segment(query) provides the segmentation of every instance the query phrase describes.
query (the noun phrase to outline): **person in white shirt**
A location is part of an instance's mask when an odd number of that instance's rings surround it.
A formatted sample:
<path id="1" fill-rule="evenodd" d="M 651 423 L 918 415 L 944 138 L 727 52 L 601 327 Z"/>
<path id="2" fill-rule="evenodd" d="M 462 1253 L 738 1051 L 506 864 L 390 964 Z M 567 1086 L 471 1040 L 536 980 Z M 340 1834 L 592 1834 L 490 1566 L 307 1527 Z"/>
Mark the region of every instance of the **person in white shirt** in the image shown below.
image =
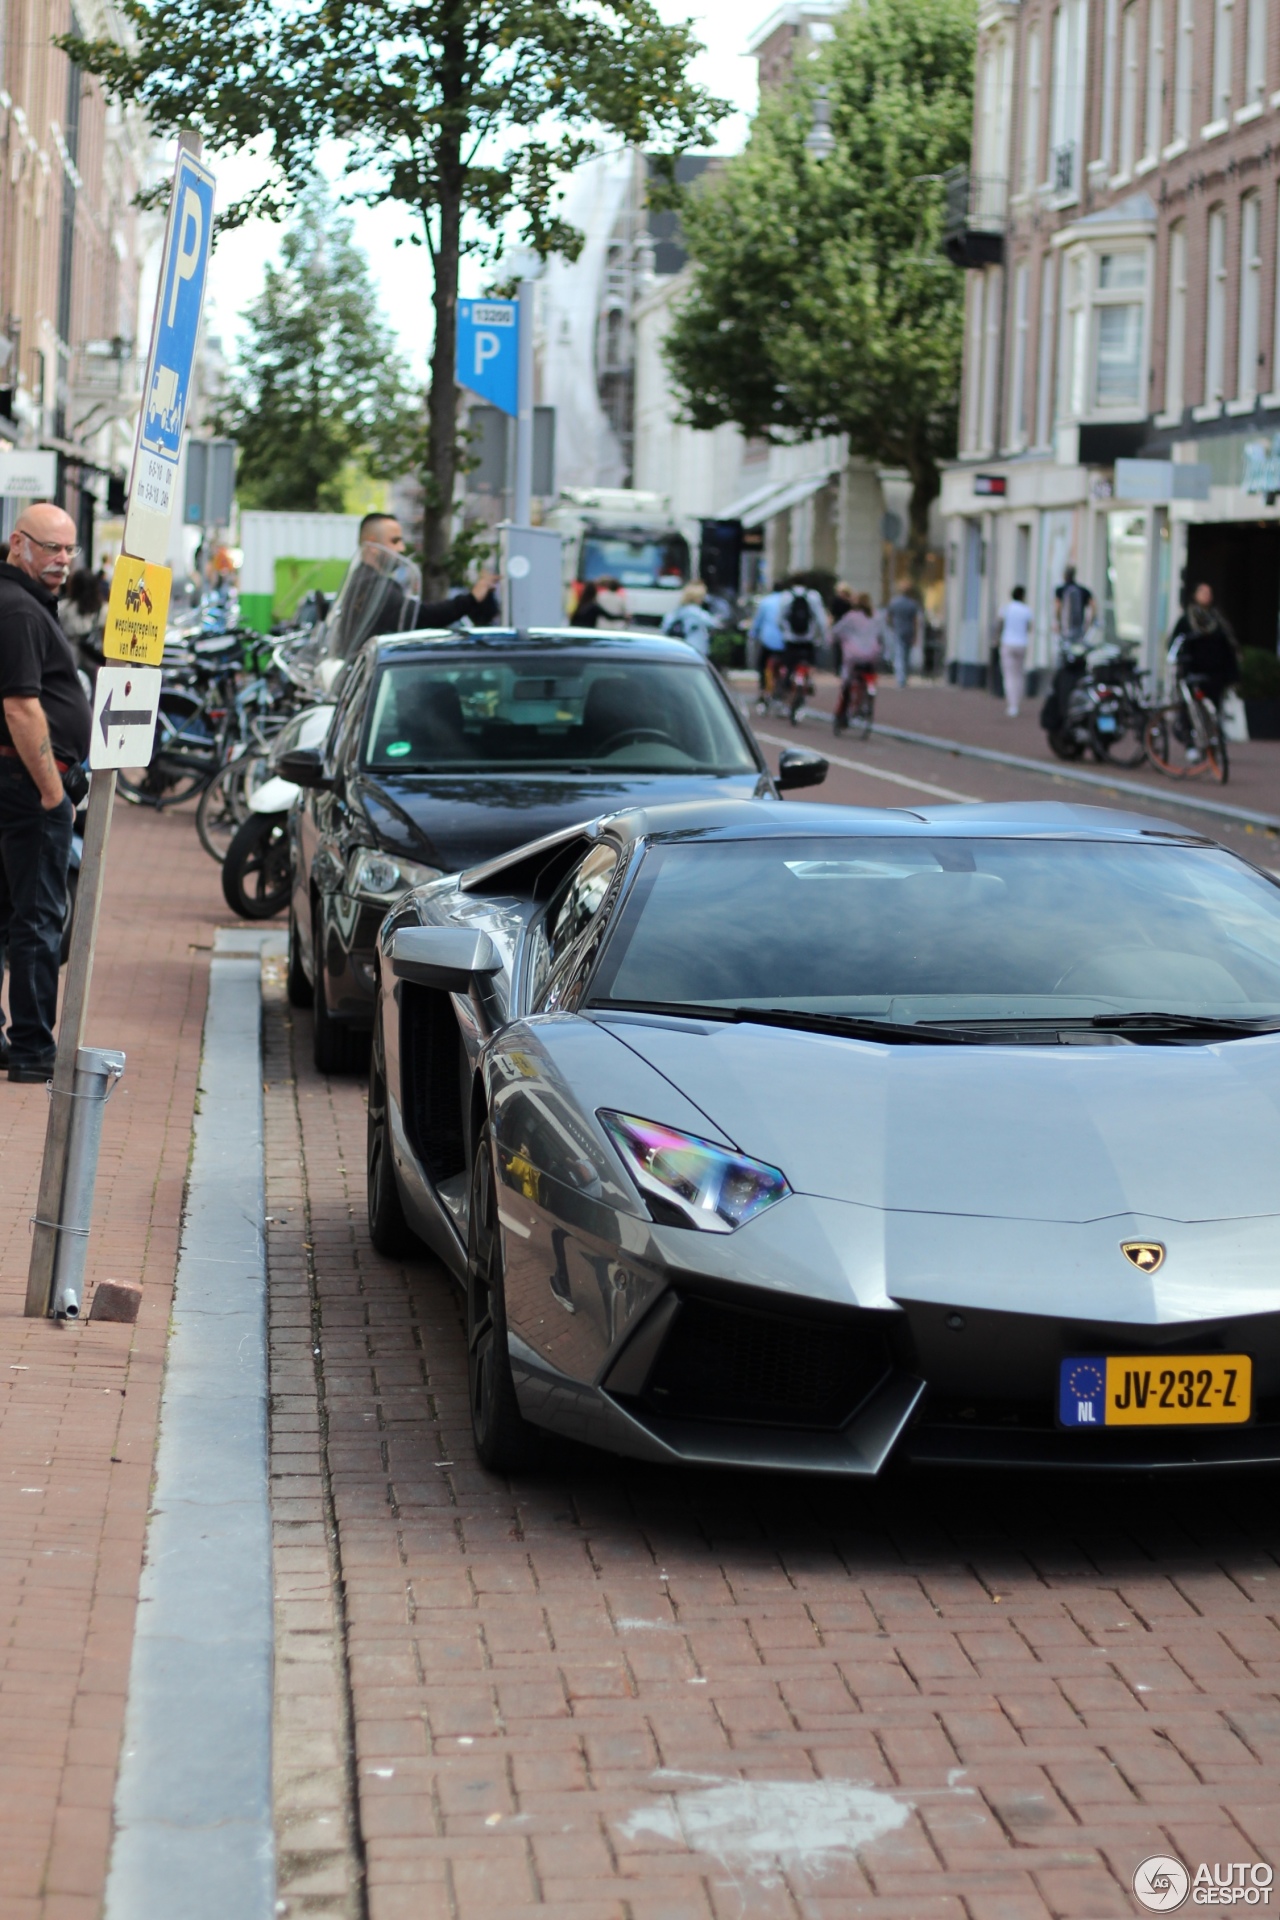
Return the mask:
<path id="1" fill-rule="evenodd" d="M 1019 585 L 1013 587 L 1010 600 L 1001 611 L 1000 658 L 1008 717 L 1017 717 L 1024 694 L 1026 658 L 1032 617 L 1030 608 L 1026 604 L 1025 589 Z"/>

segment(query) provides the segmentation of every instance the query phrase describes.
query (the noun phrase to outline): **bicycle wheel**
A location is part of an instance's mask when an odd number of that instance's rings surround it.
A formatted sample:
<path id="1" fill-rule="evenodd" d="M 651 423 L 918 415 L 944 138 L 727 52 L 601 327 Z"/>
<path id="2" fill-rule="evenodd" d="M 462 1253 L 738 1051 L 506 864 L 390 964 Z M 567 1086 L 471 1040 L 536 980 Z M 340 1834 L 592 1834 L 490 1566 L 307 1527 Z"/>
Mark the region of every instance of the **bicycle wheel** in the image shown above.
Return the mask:
<path id="1" fill-rule="evenodd" d="M 1205 747 L 1205 767 L 1209 778 L 1221 785 L 1225 785 L 1229 777 L 1229 757 L 1226 737 L 1219 720 L 1215 720 Z"/>
<path id="2" fill-rule="evenodd" d="M 873 726 L 875 697 L 871 689 L 863 685 L 856 705 L 851 705 L 848 720 L 849 730 L 854 737 L 864 739 L 868 737 Z"/>
<path id="3" fill-rule="evenodd" d="M 224 765 L 206 787 L 200 798 L 196 818 L 197 831 L 202 845 L 208 854 L 221 864 L 225 858 L 228 847 L 238 828 L 248 816 L 248 800 L 254 770 L 260 756 L 242 755 Z"/>
<path id="4" fill-rule="evenodd" d="M 127 801 L 161 810 L 196 797 L 204 789 L 217 766 L 215 744 L 200 699 L 182 690 L 169 688 L 161 692 L 152 758 L 146 767 L 120 769 L 117 784 Z"/>
<path id="5" fill-rule="evenodd" d="M 1192 734 L 1185 711 L 1181 703 L 1156 709 L 1149 714 L 1144 733 L 1144 743 L 1148 757 L 1157 770 L 1171 778 L 1182 779 L 1200 772 L 1202 763 L 1192 747 Z"/>

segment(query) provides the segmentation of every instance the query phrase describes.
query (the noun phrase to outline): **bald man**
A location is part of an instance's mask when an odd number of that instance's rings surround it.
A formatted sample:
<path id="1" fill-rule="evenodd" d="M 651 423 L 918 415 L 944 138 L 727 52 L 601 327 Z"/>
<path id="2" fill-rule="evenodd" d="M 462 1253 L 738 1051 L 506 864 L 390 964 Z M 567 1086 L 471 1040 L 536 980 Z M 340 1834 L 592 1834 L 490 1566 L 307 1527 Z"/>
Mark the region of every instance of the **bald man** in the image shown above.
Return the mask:
<path id="1" fill-rule="evenodd" d="M 61 777 L 88 757 L 92 714 L 77 675 L 74 655 L 57 618 L 57 595 L 77 557 L 75 524 L 61 508 L 46 502 L 25 509 L 10 537 L 8 561 L 0 566 L 0 981 L 7 961 L 9 970 L 9 1023 L 7 1040 L 0 1014 L 0 1064 L 7 1064 L 9 1081 L 42 1082 L 50 1077 L 54 1060 L 59 960 L 74 812 Z"/>

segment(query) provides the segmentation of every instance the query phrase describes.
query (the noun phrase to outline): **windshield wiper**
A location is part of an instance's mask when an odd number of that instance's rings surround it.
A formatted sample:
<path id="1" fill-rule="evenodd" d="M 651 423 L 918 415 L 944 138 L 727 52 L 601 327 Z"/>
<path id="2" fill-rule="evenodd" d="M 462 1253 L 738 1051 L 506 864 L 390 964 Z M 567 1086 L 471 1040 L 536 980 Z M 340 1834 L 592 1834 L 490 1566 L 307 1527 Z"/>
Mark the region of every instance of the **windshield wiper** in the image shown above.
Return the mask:
<path id="1" fill-rule="evenodd" d="M 1140 1033 L 1145 1032 L 1200 1033 L 1225 1037 L 1246 1037 L 1280 1031 L 1280 1022 L 1273 1017 L 1247 1018 L 1227 1018 L 1154 1011 L 1139 1012 L 1095 1015 L 1088 1021 L 1091 1027 L 1107 1031 Z"/>
<path id="2" fill-rule="evenodd" d="M 726 1024 L 755 1024 L 891 1043 L 940 1044 L 980 1044 L 980 1038 L 943 1026 L 933 1027 L 923 1024 L 910 1024 L 864 1016 L 851 1016 L 784 1009 L 764 1009 L 689 1003 L 625 1000 L 592 1001 L 584 1011 L 599 1012 L 630 1011 L 692 1019 L 714 1019 Z"/>

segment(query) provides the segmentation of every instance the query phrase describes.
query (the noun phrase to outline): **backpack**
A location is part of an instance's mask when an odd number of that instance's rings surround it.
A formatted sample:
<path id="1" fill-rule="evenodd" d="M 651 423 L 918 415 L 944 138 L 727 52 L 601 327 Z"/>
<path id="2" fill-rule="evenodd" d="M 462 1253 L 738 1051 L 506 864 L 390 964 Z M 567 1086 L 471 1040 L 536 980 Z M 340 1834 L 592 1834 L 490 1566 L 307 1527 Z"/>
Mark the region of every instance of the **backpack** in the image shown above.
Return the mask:
<path id="1" fill-rule="evenodd" d="M 795 589 L 785 613 L 785 624 L 793 638 L 802 639 L 809 637 L 813 623 L 813 612 L 805 592 L 801 589 Z"/>

